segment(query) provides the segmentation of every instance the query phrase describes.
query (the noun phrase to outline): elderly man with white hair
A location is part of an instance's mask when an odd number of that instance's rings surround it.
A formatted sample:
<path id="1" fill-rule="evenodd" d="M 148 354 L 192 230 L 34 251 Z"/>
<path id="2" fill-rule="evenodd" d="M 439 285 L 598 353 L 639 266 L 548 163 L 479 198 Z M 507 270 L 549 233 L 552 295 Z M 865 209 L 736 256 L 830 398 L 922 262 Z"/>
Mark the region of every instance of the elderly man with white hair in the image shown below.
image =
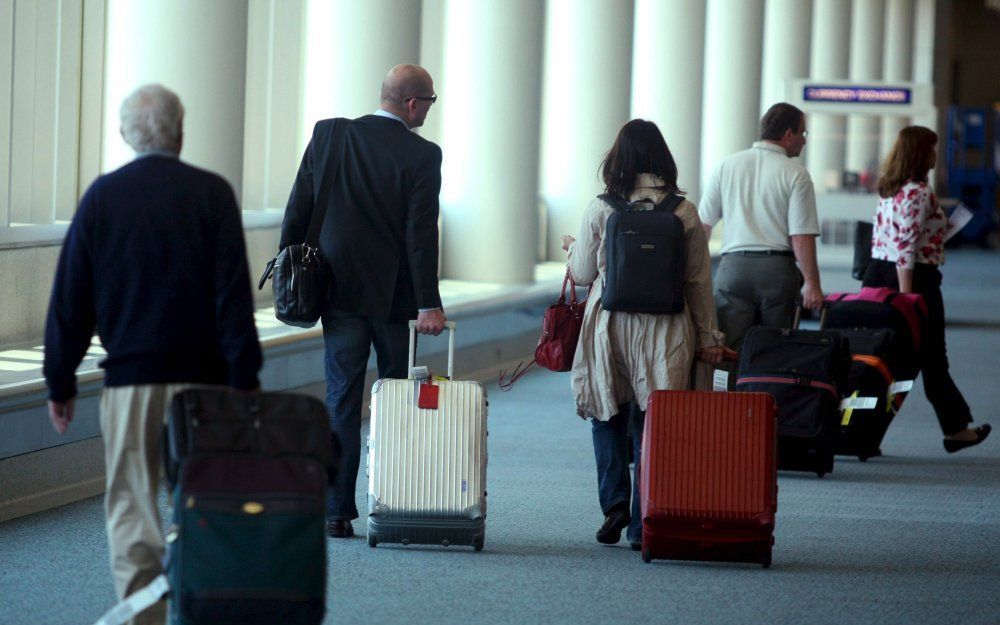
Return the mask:
<path id="1" fill-rule="evenodd" d="M 162 429 L 171 395 L 188 384 L 220 384 L 243 390 L 256 389 L 262 358 L 256 333 L 242 225 L 234 193 L 224 178 L 181 162 L 183 108 L 176 94 L 159 85 L 146 85 L 129 96 L 121 106 L 121 135 L 137 154 L 132 162 L 95 180 L 81 200 L 60 254 L 46 322 L 44 372 L 49 391 L 49 416 L 56 431 L 63 434 L 71 422 L 77 390 L 75 372 L 96 331 L 107 354 L 99 414 L 107 468 L 105 502 L 112 571 L 118 596 L 127 597 L 160 575 L 164 543 L 157 504 Z M 164 601 L 136 617 L 135 623 L 164 623 L 166 612 Z"/>

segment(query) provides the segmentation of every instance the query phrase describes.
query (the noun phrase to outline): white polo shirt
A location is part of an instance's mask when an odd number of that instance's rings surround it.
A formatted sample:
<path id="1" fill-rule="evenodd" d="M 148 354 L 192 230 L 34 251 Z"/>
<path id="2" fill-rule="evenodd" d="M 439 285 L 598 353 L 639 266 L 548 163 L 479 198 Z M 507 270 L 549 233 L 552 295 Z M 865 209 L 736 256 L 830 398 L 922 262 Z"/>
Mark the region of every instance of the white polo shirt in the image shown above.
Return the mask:
<path id="1" fill-rule="evenodd" d="M 699 215 L 704 225 L 715 226 L 720 220 L 725 219 L 722 252 L 776 250 L 791 251 L 790 235 L 819 235 L 819 230 L 814 187 L 808 172 L 801 163 L 788 157 L 782 146 L 758 140 L 751 148 L 727 157 L 715 171 L 700 203 Z"/>

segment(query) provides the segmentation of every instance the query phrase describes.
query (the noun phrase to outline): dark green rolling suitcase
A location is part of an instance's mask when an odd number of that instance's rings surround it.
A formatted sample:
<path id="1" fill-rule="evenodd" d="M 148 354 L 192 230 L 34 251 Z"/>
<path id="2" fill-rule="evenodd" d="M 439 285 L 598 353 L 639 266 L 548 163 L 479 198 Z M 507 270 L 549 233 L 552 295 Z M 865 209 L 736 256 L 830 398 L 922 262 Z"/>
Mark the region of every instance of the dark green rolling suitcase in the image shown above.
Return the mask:
<path id="1" fill-rule="evenodd" d="M 223 389 L 199 389 L 182 392 L 174 398 L 165 440 L 165 462 L 173 499 L 173 525 L 167 534 L 171 624 L 177 625 L 270 624 L 303 625 L 321 623 L 325 612 L 326 568 L 325 504 L 329 468 L 334 454 L 324 404 L 307 396 L 279 393 L 242 394 Z"/>

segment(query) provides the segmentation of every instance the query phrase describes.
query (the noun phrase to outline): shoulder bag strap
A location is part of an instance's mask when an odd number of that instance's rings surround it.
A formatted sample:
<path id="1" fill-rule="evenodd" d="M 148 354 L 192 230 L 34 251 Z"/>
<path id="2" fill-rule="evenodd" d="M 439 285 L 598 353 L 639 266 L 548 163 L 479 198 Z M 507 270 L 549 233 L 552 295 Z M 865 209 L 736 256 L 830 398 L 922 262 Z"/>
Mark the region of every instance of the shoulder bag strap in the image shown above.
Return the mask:
<path id="1" fill-rule="evenodd" d="M 306 237 L 305 243 L 310 247 L 318 248 L 318 241 L 322 225 L 329 208 L 329 198 L 331 190 L 339 175 L 346 147 L 346 133 L 350 120 L 343 118 L 338 118 L 331 121 L 329 133 L 321 133 L 319 124 L 314 132 L 313 141 L 313 146 L 321 161 L 313 168 L 314 188 L 314 207 Z M 332 175 L 327 175 L 332 163 L 333 170 Z M 337 156 L 336 160 L 332 160 L 331 155 L 335 152 Z"/>

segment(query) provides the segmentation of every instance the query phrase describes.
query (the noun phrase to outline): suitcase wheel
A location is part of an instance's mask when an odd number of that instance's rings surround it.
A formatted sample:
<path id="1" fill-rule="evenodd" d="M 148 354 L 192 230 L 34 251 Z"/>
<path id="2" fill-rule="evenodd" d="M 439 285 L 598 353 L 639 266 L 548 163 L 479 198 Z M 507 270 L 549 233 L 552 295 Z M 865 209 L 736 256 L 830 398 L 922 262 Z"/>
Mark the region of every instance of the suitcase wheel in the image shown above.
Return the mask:
<path id="1" fill-rule="evenodd" d="M 481 536 L 475 539 L 474 546 L 475 551 L 482 551 L 484 547 L 485 543 L 485 537 Z"/>
<path id="2" fill-rule="evenodd" d="M 376 547 L 378 542 L 377 537 L 374 532 L 368 532 L 368 543 L 369 547 L 374 548 Z"/>
<path id="3" fill-rule="evenodd" d="M 642 552 L 642 558 L 645 563 L 649 563 L 652 561 L 652 557 L 651 552 L 649 548 L 645 548 Z"/>
<path id="4" fill-rule="evenodd" d="M 770 568 L 772 562 L 772 558 L 770 550 L 765 556 L 762 562 L 763 568 L 768 569 Z"/>

